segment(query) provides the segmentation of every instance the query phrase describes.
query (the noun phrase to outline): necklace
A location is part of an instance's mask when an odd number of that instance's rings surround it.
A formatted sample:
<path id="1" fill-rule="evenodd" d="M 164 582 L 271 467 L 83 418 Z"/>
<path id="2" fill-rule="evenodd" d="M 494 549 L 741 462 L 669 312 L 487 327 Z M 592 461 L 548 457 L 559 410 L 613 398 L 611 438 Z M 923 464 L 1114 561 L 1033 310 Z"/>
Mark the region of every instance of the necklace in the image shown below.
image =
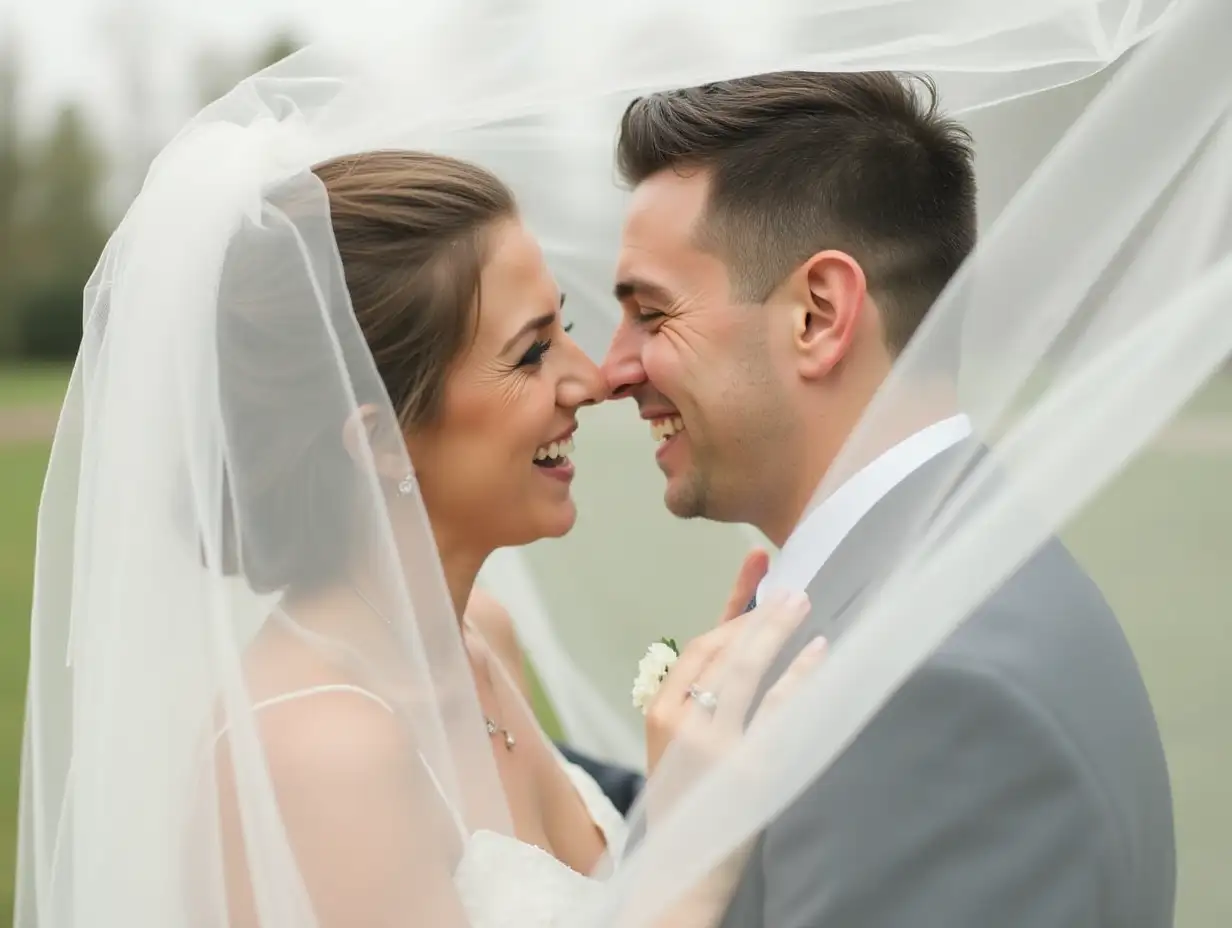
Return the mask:
<path id="1" fill-rule="evenodd" d="M 508 728 L 501 725 L 491 717 L 484 715 L 485 728 L 489 737 L 499 734 L 503 737 L 503 741 L 506 751 L 512 751 L 517 744 L 515 736 Z M 352 584 L 352 589 L 369 610 L 392 629 L 392 623 L 389 619 L 356 585 Z M 488 677 L 489 684 L 495 695 L 495 685 L 489 672 L 484 674 Z M 474 630 L 467 621 L 466 626 Z"/>
<path id="2" fill-rule="evenodd" d="M 500 725 L 490 717 L 485 716 L 484 720 L 487 732 L 490 737 L 499 734 L 503 737 L 503 742 L 507 751 L 512 751 L 517 743 L 514 734 L 506 727 Z M 496 690 L 496 685 L 488 665 L 488 655 L 486 643 L 476 629 L 464 618 L 463 623 L 467 629 L 477 636 L 485 652 L 483 656 L 483 671 L 494 698 L 498 698 Z"/>
<path id="3" fill-rule="evenodd" d="M 512 751 L 516 745 L 516 739 L 512 732 L 505 728 L 499 727 L 493 719 L 485 716 L 485 722 L 487 733 L 491 736 L 499 733 L 503 735 L 503 742 L 507 751 Z"/>

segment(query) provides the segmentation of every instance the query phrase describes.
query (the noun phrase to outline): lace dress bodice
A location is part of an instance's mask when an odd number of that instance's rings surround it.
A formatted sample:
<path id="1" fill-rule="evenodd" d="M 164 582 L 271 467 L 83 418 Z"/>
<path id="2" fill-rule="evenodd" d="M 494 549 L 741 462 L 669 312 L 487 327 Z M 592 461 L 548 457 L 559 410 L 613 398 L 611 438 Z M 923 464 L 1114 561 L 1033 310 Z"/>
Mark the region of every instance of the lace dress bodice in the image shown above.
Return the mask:
<path id="1" fill-rule="evenodd" d="M 597 899 L 602 883 L 574 871 L 540 848 L 494 832 L 480 831 L 471 836 L 455 876 L 455 883 L 472 928 L 554 928 L 576 925 Z"/>
<path id="2" fill-rule="evenodd" d="M 455 876 L 455 883 L 472 928 L 550 928 L 577 924 L 596 903 L 601 882 L 576 872 L 542 849 L 507 836 L 481 830 L 470 837 Z M 618 856 L 627 836 L 624 820 L 593 779 L 583 770 L 558 754 L 559 759 L 594 822 L 604 835 L 610 854 Z"/>

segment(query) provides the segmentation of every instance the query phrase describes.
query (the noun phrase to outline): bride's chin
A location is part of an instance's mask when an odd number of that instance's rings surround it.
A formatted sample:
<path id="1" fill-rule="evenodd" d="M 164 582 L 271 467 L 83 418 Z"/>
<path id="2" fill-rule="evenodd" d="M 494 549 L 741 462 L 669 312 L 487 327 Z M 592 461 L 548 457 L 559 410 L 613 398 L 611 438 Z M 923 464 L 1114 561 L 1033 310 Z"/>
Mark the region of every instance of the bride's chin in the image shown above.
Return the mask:
<path id="1" fill-rule="evenodd" d="M 570 532 L 577 520 L 577 511 L 574 502 L 570 499 L 547 505 L 541 505 L 531 508 L 523 507 L 517 518 L 508 520 L 497 526 L 489 526 L 489 531 L 483 535 L 483 544 L 487 550 L 492 551 L 508 548 L 518 548 L 530 545 L 540 540 L 560 538 Z M 496 534 L 492 534 L 491 528 L 497 528 Z M 474 525 L 475 519 L 468 524 Z"/>
<path id="2" fill-rule="evenodd" d="M 547 512 L 539 523 L 537 537 L 531 540 L 540 540 L 546 538 L 558 538 L 562 537 L 572 530 L 577 519 L 577 509 L 573 500 L 569 498 L 555 505 Z"/>

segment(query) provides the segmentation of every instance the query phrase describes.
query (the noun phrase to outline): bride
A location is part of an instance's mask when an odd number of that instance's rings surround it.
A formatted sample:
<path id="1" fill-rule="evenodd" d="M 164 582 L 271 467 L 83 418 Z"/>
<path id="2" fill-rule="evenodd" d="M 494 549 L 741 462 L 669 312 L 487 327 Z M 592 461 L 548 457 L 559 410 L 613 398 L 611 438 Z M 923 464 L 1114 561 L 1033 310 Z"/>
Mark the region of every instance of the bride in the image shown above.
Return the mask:
<path id="1" fill-rule="evenodd" d="M 167 150 L 100 266 L 94 306 L 72 388 L 83 412 L 73 548 L 75 575 L 108 588 L 72 604 L 73 683 L 98 697 L 97 723 L 115 740 L 74 748 L 72 827 L 124 831 L 127 796 L 142 803 L 142 822 L 163 803 L 159 839 L 140 850 L 167 888 L 131 892 L 124 908 L 164 924 L 317 925 L 450 925 L 555 925 L 581 918 L 601 860 L 620 855 L 624 821 L 589 777 L 554 750 L 495 651 L 464 617 L 480 567 L 493 551 L 567 533 L 576 519 L 570 457 L 580 408 L 604 399 L 599 371 L 569 336 L 560 292 L 506 185 L 481 167 L 443 156 L 391 149 L 333 158 L 271 185 L 244 186 L 245 167 L 269 156 L 261 130 L 188 133 Z M 722 663 L 738 631 L 755 627 L 771 656 L 805 613 L 803 603 L 783 601 L 726 622 L 688 647 L 648 714 L 648 769 L 682 731 L 712 753 L 740 727 L 692 709 L 691 686 Z M 735 860 L 669 915 L 672 925 L 710 925 L 721 917 L 738 869 Z M 166 209 L 184 204 L 189 172 L 212 196 L 182 252 L 164 247 Z M 53 462 L 40 537 L 45 565 L 58 540 L 47 514 L 73 502 L 50 495 L 73 430 L 71 397 Z M 78 906 L 87 904 L 109 862 L 89 860 L 53 878 L 73 881 Z M 260 883 L 279 865 L 293 866 L 303 897 L 275 899 Z M 757 712 L 766 713 L 820 660 L 815 651 L 801 657 Z M 300 266 L 306 255 L 336 248 L 341 279 L 317 280 Z M 124 738 L 122 729 L 144 715 L 164 737 Z M 261 832 L 270 825 L 288 850 L 282 863 Z M 108 626 L 134 646 L 108 646 L 99 638 Z M 115 787 L 121 766 L 148 788 Z M 263 795 L 278 821 L 261 821 Z M 175 631 L 142 638 L 164 620 Z M 208 237 L 227 229 L 225 248 Z"/>

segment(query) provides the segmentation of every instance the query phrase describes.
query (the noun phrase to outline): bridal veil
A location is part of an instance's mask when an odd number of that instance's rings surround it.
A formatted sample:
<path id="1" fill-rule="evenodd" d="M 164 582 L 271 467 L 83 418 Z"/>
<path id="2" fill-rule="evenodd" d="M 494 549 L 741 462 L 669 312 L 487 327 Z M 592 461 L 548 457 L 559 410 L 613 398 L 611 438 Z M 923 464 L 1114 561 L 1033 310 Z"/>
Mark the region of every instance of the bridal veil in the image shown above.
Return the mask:
<path id="1" fill-rule="evenodd" d="M 318 44 L 243 82 L 192 120 L 165 148 L 103 255 L 85 293 L 85 335 L 54 444 L 40 513 L 23 774 L 18 926 L 226 925 L 228 880 L 245 884 L 257 925 L 324 925 L 318 905 L 346 869 L 398 868 L 410 899 L 450 893 L 449 875 L 472 831 L 512 831 L 435 547 L 391 409 L 350 309 L 323 188 L 308 168 L 333 155 L 406 147 L 462 157 L 490 168 L 512 186 L 560 281 L 583 348 L 600 357 L 618 316 L 609 290 L 624 197 L 611 167 L 616 123 L 630 97 L 651 90 L 773 70 L 903 70 L 931 75 L 946 109 L 974 128 L 982 195 L 982 243 L 917 335 L 823 484 L 819 498 L 852 473 L 893 433 L 897 404 L 939 371 L 952 379 L 989 453 L 954 470 L 945 497 L 920 501 L 891 576 L 798 696 L 701 776 L 680 751 L 668 751 L 662 776 L 688 776 L 693 787 L 606 882 L 610 924 L 644 924 L 824 772 L 901 683 L 1049 534 L 1062 531 L 1120 613 L 1153 695 L 1172 766 L 1181 859 L 1179 924 L 1211 924 L 1232 911 L 1218 862 L 1232 854 L 1224 664 L 1231 654 L 1215 627 L 1226 612 L 1232 393 L 1216 376 L 1232 349 L 1232 76 L 1226 61 L 1232 6 L 1220 0 L 828 0 L 570 2 L 461 0 L 417 5 L 371 24 L 367 40 Z M 751 536 L 737 528 L 670 521 L 646 436 L 620 405 L 594 411 L 578 435 L 580 525 L 568 538 L 494 556 L 482 580 L 508 607 L 569 741 L 615 761 L 639 762 L 639 719 L 627 699 L 636 661 L 650 640 L 704 631 Z M 347 667 L 408 748 L 402 792 L 362 858 L 311 822 L 262 736 L 262 713 L 300 692 L 298 681 L 253 671 L 246 657 L 271 632 Z M 343 532 L 363 546 L 367 596 L 381 607 L 371 629 L 336 628 L 273 609 L 289 583 L 347 569 Z M 340 776 L 334 792 L 309 792 L 318 808 L 363 809 L 363 787 Z"/>

